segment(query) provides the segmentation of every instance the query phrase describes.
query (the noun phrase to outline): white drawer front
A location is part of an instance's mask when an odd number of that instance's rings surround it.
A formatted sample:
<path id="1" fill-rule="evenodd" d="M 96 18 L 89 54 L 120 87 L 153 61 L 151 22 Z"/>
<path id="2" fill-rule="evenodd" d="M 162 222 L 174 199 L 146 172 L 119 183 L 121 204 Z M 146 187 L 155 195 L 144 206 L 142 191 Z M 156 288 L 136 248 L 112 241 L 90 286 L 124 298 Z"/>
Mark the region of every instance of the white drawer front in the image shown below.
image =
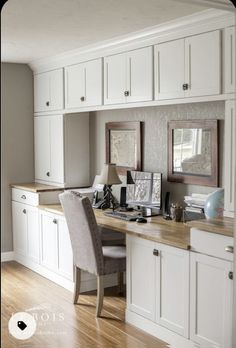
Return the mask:
<path id="1" fill-rule="evenodd" d="M 40 205 L 39 204 L 39 194 L 19 189 L 13 188 L 12 191 L 12 200 L 15 201 L 22 203 L 28 204 L 34 206 Z"/>
<path id="2" fill-rule="evenodd" d="M 231 261 L 233 261 L 233 253 L 225 250 L 229 248 L 233 247 L 234 243 L 233 238 L 231 237 L 226 236 L 214 233 L 212 233 L 201 230 L 195 228 L 191 228 L 191 237 L 190 242 L 191 246 L 191 250 L 194 251 L 216 257 Z"/>

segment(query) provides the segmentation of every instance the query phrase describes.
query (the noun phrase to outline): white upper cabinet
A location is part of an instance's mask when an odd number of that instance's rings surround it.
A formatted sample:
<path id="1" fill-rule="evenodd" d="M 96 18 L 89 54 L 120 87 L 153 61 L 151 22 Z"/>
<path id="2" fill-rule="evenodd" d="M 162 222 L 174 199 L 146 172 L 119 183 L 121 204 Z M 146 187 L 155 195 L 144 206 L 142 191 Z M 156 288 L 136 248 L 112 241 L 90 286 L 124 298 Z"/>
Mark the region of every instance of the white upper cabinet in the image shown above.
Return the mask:
<path id="1" fill-rule="evenodd" d="M 43 117 L 39 116 L 34 118 L 35 150 L 35 177 L 36 181 L 47 184 L 61 185 L 66 187 L 71 186 L 86 186 L 90 184 L 89 159 L 89 119 L 88 114 L 84 113 L 78 114 L 45 116 Z"/>
<path id="2" fill-rule="evenodd" d="M 63 109 L 64 105 L 63 98 L 64 83 L 63 76 L 63 68 L 37 74 L 34 75 L 34 112 L 43 112 L 54 111 Z"/>
<path id="3" fill-rule="evenodd" d="M 65 70 L 65 107 L 69 109 L 74 108 L 89 106 L 93 106 L 102 105 L 102 60 L 101 58 L 93 60 L 75 65 L 66 67 Z"/>
<path id="4" fill-rule="evenodd" d="M 221 49 L 220 30 L 214 31 L 164 43 L 159 44 L 155 46 L 155 99 L 159 100 L 166 99 L 170 99 L 188 97 L 194 97 L 212 95 L 216 95 L 221 93 Z"/>
<path id="5" fill-rule="evenodd" d="M 184 39 L 180 39 L 160 44 L 155 47 L 155 99 L 164 99 L 183 98 L 185 95 L 183 88 L 184 78 Z"/>
<path id="6" fill-rule="evenodd" d="M 35 117 L 35 160 L 35 180 L 41 180 L 60 183 L 63 184 L 64 182 L 64 169 L 63 130 L 63 116 L 62 115 L 58 116 Z"/>
<path id="7" fill-rule="evenodd" d="M 235 34 L 236 26 L 231 26 L 233 27 L 229 27 L 224 30 L 224 83 L 225 93 L 235 93 L 236 89 L 235 86 L 235 64 L 236 60 L 235 45 L 235 41 L 236 37 Z"/>
<path id="8" fill-rule="evenodd" d="M 107 57 L 104 58 L 104 104 L 116 104 L 128 102 L 149 101 L 153 99 L 153 58 L 152 47 L 147 47 Z"/>
<path id="9" fill-rule="evenodd" d="M 186 95 L 188 97 L 212 95 L 216 95 L 221 93 L 221 49 L 220 30 L 189 37 L 185 39 L 185 83 L 187 84 Z"/>

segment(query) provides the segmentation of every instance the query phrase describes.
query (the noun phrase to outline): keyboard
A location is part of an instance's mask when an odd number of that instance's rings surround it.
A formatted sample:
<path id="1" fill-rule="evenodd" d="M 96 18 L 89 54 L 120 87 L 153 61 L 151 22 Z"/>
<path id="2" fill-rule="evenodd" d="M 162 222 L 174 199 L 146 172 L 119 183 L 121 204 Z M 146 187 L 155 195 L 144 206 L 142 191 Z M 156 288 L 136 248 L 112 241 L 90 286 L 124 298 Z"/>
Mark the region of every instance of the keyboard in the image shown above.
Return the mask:
<path id="1" fill-rule="evenodd" d="M 104 215 L 127 221 L 137 221 L 135 220 L 141 216 L 139 215 L 135 215 L 127 214 L 122 212 L 116 211 L 111 211 L 107 212 L 104 212 Z"/>

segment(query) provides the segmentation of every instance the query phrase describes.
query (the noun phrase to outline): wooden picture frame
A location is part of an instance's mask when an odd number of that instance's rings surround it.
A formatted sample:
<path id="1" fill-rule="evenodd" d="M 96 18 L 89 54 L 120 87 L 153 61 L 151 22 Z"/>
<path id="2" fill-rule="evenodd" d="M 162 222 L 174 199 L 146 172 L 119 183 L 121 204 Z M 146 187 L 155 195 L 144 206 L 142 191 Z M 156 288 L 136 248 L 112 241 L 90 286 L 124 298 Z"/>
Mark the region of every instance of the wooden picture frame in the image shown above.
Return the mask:
<path id="1" fill-rule="evenodd" d="M 217 187 L 219 178 L 218 171 L 218 155 L 219 149 L 218 138 L 219 120 L 186 120 L 184 121 L 170 121 L 168 124 L 168 181 L 181 183 Z"/>
<path id="2" fill-rule="evenodd" d="M 140 171 L 142 167 L 141 162 L 141 131 L 142 123 L 137 121 L 138 122 L 112 122 L 106 123 L 105 135 L 106 137 L 106 163 L 115 163 L 117 166 L 117 170 L 118 174 L 122 175 L 126 175 L 127 170 L 138 170 Z"/>

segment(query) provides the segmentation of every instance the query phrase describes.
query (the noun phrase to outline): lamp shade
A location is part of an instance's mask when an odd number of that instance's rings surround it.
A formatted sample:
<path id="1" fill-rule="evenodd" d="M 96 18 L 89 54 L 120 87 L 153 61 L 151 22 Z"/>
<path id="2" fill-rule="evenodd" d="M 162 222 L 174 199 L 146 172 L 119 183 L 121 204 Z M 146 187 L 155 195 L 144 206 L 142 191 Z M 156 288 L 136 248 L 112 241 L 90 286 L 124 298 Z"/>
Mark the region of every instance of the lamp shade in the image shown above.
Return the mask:
<path id="1" fill-rule="evenodd" d="M 110 163 L 109 164 L 105 163 L 103 168 L 99 179 L 99 184 L 109 185 L 120 184 L 122 183 L 121 180 L 120 180 L 116 170 L 116 164 Z"/>

